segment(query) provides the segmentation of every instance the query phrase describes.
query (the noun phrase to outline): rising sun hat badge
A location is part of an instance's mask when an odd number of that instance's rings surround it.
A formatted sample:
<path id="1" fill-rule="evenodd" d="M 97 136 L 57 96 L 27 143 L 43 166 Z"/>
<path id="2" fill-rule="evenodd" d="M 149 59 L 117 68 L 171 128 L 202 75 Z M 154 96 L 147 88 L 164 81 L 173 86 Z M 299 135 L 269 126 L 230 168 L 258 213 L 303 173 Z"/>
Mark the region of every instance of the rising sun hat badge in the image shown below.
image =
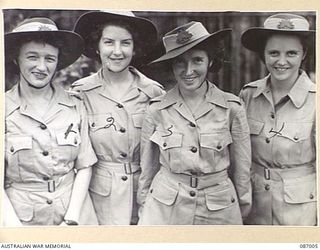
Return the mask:
<path id="1" fill-rule="evenodd" d="M 289 19 L 283 19 L 285 20 L 280 20 L 282 21 L 278 24 L 277 28 L 278 26 L 278 29 L 294 29 L 295 27 L 291 20 Z"/>
<path id="2" fill-rule="evenodd" d="M 187 31 L 183 29 L 182 29 L 178 31 L 176 42 L 180 44 L 183 44 L 189 41 L 193 35 Z"/>
<path id="3" fill-rule="evenodd" d="M 52 30 L 49 26 L 45 25 L 40 25 L 38 29 L 38 31 L 51 31 Z"/>

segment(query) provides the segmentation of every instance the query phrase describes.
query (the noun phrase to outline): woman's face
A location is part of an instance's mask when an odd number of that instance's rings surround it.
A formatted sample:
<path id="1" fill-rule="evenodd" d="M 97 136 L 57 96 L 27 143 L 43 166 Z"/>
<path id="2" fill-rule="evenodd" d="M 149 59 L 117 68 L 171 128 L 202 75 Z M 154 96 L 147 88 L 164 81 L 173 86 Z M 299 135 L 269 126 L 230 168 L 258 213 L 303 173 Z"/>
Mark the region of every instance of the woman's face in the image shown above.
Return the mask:
<path id="1" fill-rule="evenodd" d="M 57 66 L 58 62 L 58 56 L 59 50 L 51 45 L 44 43 L 31 41 L 22 45 L 18 56 L 16 62 L 18 65 L 20 72 L 20 84 L 26 84 L 31 87 L 39 89 L 46 87 L 51 81 L 56 71 Z"/>
<path id="2" fill-rule="evenodd" d="M 180 88 L 189 91 L 193 91 L 199 88 L 205 80 L 208 72 L 208 69 L 211 63 L 208 56 L 207 52 L 203 50 L 196 49 L 192 49 L 179 56 L 173 60 L 173 72 L 178 84 Z"/>
<path id="3" fill-rule="evenodd" d="M 284 81 L 294 81 L 298 76 L 299 69 L 305 54 L 303 50 L 303 46 L 300 40 L 297 36 L 277 34 L 273 35 L 267 40 L 264 52 L 265 62 L 267 68 L 271 75 L 271 80 L 275 80 L 279 82 Z"/>
<path id="4" fill-rule="evenodd" d="M 131 34 L 124 28 L 118 26 L 112 25 L 108 25 L 103 29 L 101 37 L 99 41 L 98 48 L 103 68 L 109 69 L 108 70 L 116 73 L 124 70 L 130 65 L 134 52 L 133 53 L 134 45 L 133 38 Z"/>

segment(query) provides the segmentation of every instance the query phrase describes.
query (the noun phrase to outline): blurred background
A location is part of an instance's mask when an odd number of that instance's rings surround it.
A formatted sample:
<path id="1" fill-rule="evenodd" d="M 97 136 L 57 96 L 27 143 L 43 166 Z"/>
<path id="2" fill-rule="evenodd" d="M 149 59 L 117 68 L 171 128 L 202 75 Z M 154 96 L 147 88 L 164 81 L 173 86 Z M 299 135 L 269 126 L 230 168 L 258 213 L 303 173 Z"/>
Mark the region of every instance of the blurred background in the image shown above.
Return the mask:
<path id="1" fill-rule="evenodd" d="M 150 19 L 157 26 L 159 33 L 159 41 L 154 51 L 148 55 L 144 62 L 136 62 L 135 66 L 141 71 L 149 77 L 161 83 L 167 90 L 173 87 L 175 82 L 170 68 L 159 65 L 148 66 L 146 61 L 151 61 L 163 54 L 162 38 L 164 34 L 176 27 L 191 21 L 201 21 L 210 33 L 225 28 L 232 28 L 233 32 L 232 37 L 226 41 L 225 56 L 223 65 L 219 72 L 209 73 L 208 78 L 220 88 L 233 93 L 237 95 L 244 84 L 258 79 L 264 77 L 267 73 L 264 65 L 256 54 L 246 49 L 241 45 L 240 38 L 242 32 L 250 27 L 262 26 L 265 19 L 276 12 L 163 12 L 135 11 L 134 13 L 138 16 Z M 15 26 L 26 18 L 41 16 L 48 17 L 55 21 L 60 29 L 72 30 L 78 17 L 89 10 L 55 10 L 7 9 L 3 11 L 4 17 L 4 29 L 5 33 L 10 32 Z M 54 81 L 57 84 L 62 84 L 66 89 L 72 83 L 78 79 L 89 75 L 97 71 L 101 67 L 98 63 L 82 55 L 74 64 L 56 73 Z M 303 68 L 314 82 L 315 80 L 315 51 L 309 51 L 308 55 L 303 64 Z M 12 73 L 9 67 L 6 67 L 5 82 L 5 90 L 10 89 L 18 80 L 17 75 Z M 308 19 L 312 29 L 316 29 L 315 25 L 316 21 L 316 11 L 311 11 L 307 12 L 294 12 Z"/>

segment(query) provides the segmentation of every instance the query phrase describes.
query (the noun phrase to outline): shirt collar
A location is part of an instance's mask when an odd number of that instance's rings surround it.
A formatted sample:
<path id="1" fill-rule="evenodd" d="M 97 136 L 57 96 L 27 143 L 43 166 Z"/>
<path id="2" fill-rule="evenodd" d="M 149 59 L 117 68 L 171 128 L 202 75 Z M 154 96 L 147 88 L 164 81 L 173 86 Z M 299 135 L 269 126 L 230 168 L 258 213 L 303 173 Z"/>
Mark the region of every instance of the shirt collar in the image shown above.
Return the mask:
<path id="1" fill-rule="evenodd" d="M 222 107 L 227 108 L 227 104 L 222 91 L 217 88 L 214 84 L 208 81 L 207 80 L 208 88 L 207 92 L 205 96 L 205 100 L 209 103 L 211 103 Z M 176 103 L 183 102 L 183 100 L 179 90 L 178 85 L 175 85 L 175 87 L 169 91 L 167 93 L 161 103 L 159 107 L 161 109 L 165 108 Z"/>
<path id="2" fill-rule="evenodd" d="M 301 71 L 299 76 L 295 84 L 294 85 L 291 89 L 288 95 L 292 102 L 296 107 L 296 108 L 300 108 L 303 105 L 307 98 L 309 92 L 315 92 L 316 87 L 314 83 L 312 82 L 304 71 Z"/>
<path id="3" fill-rule="evenodd" d="M 7 91 L 6 96 L 6 116 L 10 115 L 11 113 L 25 103 L 25 101 L 21 98 L 19 84 L 14 85 L 11 90 Z M 52 84 L 53 92 L 53 97 L 51 98 L 54 98 L 58 104 L 68 106 L 75 106 L 75 104 L 68 94 L 62 87 L 62 86 L 56 84 Z"/>

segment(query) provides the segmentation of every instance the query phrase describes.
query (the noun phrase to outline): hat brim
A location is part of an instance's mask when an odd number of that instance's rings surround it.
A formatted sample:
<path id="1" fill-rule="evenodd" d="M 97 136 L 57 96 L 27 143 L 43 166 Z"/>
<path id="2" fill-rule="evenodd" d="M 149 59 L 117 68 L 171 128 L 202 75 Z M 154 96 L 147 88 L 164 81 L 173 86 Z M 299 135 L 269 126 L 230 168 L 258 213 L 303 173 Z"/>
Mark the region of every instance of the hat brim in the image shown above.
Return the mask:
<path id="1" fill-rule="evenodd" d="M 92 42 L 91 37 L 91 33 L 96 30 L 97 26 L 101 25 L 106 24 L 111 21 L 115 21 L 120 20 L 127 22 L 130 27 L 135 31 L 138 36 L 140 41 L 134 41 L 136 47 L 138 43 L 143 45 L 143 51 L 147 52 L 154 46 L 158 39 L 157 30 L 153 23 L 147 19 L 141 17 L 133 16 L 127 16 L 119 14 L 97 11 L 93 11 L 84 14 L 80 16 L 75 25 L 74 31 L 80 35 L 81 35 L 85 42 L 85 46 L 83 54 L 89 58 L 96 59 L 97 56 L 95 46 Z"/>
<path id="2" fill-rule="evenodd" d="M 312 40 L 308 43 L 308 47 L 313 47 L 315 43 L 315 31 L 311 30 L 310 31 L 288 30 L 270 29 L 255 27 L 254 28 L 250 28 L 243 33 L 241 37 L 241 42 L 244 47 L 250 50 L 255 52 L 259 52 L 261 50 L 261 46 L 266 39 L 270 36 L 274 34 L 279 34 L 296 35 L 304 37 L 308 37 Z"/>
<path id="3" fill-rule="evenodd" d="M 193 41 L 192 42 L 185 45 L 177 48 L 168 52 L 159 58 L 151 62 L 150 64 L 161 62 L 168 60 L 170 60 L 184 53 L 189 50 L 198 45 L 207 45 L 208 47 L 218 41 L 222 40 L 226 37 L 231 34 L 232 30 L 233 29 L 225 29 L 218 31 Z"/>
<path id="4" fill-rule="evenodd" d="M 32 31 L 28 32 L 16 32 L 5 34 L 5 53 L 6 61 L 10 61 L 14 60 L 12 51 L 17 50 L 17 41 L 29 41 L 33 39 L 37 40 L 40 39 L 61 41 L 58 46 L 59 52 L 59 59 L 57 69 L 58 70 L 62 69 L 70 65 L 76 61 L 81 55 L 83 51 L 83 41 L 81 37 L 77 34 L 73 32 L 69 31 Z"/>

